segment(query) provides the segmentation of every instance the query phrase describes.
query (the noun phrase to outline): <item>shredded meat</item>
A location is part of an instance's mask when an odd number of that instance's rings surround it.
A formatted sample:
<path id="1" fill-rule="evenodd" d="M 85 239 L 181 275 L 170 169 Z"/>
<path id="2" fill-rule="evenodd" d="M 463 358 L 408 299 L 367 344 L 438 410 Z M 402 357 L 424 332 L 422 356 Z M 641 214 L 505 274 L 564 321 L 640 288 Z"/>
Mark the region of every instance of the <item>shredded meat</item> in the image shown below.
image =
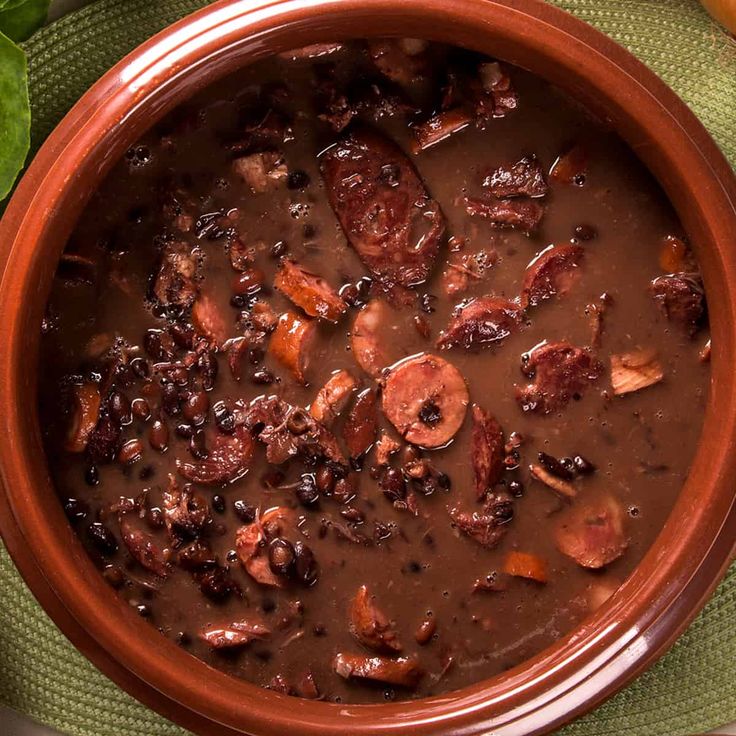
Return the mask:
<path id="1" fill-rule="evenodd" d="M 153 296 L 162 306 L 183 309 L 190 307 L 196 298 L 198 289 L 196 282 L 199 262 L 198 256 L 187 243 L 180 242 L 174 242 L 167 244 L 162 254 L 152 289 Z"/>
<path id="2" fill-rule="evenodd" d="M 253 153 L 236 159 L 232 163 L 233 170 L 251 189 L 255 193 L 263 193 L 277 188 L 284 184 L 288 176 L 288 169 L 281 153 L 271 151 Z"/>
<path id="3" fill-rule="evenodd" d="M 182 489 L 178 486 L 173 475 L 169 475 L 168 489 L 163 492 L 163 502 L 164 522 L 172 540 L 176 541 L 183 535 L 187 537 L 193 537 L 199 534 L 210 520 L 209 506 L 206 499 L 187 485 Z"/>
<path id="4" fill-rule="evenodd" d="M 449 512 L 452 523 L 461 533 L 469 537 L 487 549 L 491 549 L 497 546 L 508 531 L 508 523 L 513 517 L 513 500 L 507 494 L 490 494 L 482 512 L 464 512 L 457 508 L 450 508 Z"/>

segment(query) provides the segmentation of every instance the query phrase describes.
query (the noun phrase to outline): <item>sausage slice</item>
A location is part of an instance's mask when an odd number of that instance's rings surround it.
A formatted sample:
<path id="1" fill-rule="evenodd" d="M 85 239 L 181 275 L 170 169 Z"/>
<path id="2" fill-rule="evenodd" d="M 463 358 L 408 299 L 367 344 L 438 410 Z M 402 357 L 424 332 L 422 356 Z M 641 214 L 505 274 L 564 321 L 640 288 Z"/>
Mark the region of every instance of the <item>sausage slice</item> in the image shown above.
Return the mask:
<path id="1" fill-rule="evenodd" d="M 449 442 L 459 429 L 464 419 L 469 401 L 468 389 L 460 372 L 449 362 L 437 356 L 424 354 L 403 362 L 391 371 L 383 391 L 382 406 L 386 416 L 406 440 L 414 444 L 429 448 L 439 447 Z"/>
<path id="2" fill-rule="evenodd" d="M 475 403 L 471 409 L 472 425 L 471 459 L 473 467 L 476 496 L 478 500 L 482 499 L 487 491 L 491 489 L 500 480 L 504 467 L 504 437 L 502 428 L 496 418 Z"/>
<path id="3" fill-rule="evenodd" d="M 568 293 L 581 274 L 580 265 L 585 251 L 580 245 L 565 245 L 550 246 L 541 252 L 527 267 L 523 282 L 521 293 L 521 306 L 525 309 L 530 306 L 536 306 L 544 300 L 551 298 L 557 295 L 562 296 Z"/>
<path id="4" fill-rule="evenodd" d="M 295 262 L 289 259 L 283 259 L 275 278 L 275 287 L 284 294 L 296 305 L 302 308 L 306 314 L 312 317 L 319 317 L 336 323 L 347 309 L 347 305 L 327 282 L 319 276 L 304 269 Z"/>
<path id="5" fill-rule="evenodd" d="M 297 381 L 303 384 L 307 384 L 306 373 L 309 365 L 310 349 L 316 336 L 316 322 L 300 317 L 293 312 L 286 312 L 280 316 L 269 344 L 269 350 L 273 356 L 293 374 Z"/>
<path id="6" fill-rule="evenodd" d="M 415 657 L 405 657 L 391 658 L 380 656 L 369 656 L 342 652 L 338 652 L 333 661 L 333 666 L 336 673 L 345 679 L 354 678 L 368 679 L 388 684 L 410 688 L 415 688 L 424 673 Z"/>
<path id="7" fill-rule="evenodd" d="M 454 346 L 460 346 L 466 349 L 485 347 L 498 343 L 517 330 L 521 322 L 521 312 L 517 304 L 501 297 L 483 296 L 459 304 L 453 311 L 451 319 L 446 330 L 442 332 L 436 344 L 441 348 L 450 348 Z"/>
<path id="8" fill-rule="evenodd" d="M 392 363 L 389 357 L 386 342 L 381 340 L 381 326 L 390 319 L 390 309 L 384 301 L 376 299 L 369 302 L 356 316 L 351 334 L 351 350 L 356 361 L 367 374 L 376 379 L 380 378 L 384 368 Z"/>

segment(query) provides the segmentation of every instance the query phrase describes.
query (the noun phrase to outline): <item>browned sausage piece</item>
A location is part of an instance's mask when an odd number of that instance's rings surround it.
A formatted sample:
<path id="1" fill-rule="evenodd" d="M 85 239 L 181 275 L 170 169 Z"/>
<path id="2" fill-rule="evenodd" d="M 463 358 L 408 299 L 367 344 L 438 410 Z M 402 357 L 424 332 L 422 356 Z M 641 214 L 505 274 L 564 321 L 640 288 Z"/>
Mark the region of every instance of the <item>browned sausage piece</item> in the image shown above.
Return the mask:
<path id="1" fill-rule="evenodd" d="M 347 309 L 347 305 L 325 280 L 318 276 L 307 271 L 290 259 L 283 259 L 275 278 L 274 286 L 283 293 L 296 305 L 302 308 L 306 314 L 312 317 L 319 317 L 336 323 Z"/>
<path id="2" fill-rule="evenodd" d="M 352 375 L 347 370 L 338 370 L 328 380 L 318 393 L 310 407 L 310 413 L 315 420 L 327 427 L 331 425 L 344 409 L 357 384 Z"/>
<path id="3" fill-rule="evenodd" d="M 569 292 L 581 274 L 580 265 L 584 255 L 584 250 L 580 245 L 565 245 L 550 246 L 543 250 L 527 267 L 523 281 L 520 299 L 522 308 L 537 306 L 542 301 L 557 295 L 562 296 Z"/>
<path id="4" fill-rule="evenodd" d="M 343 436 L 351 458 L 356 459 L 362 456 L 371 447 L 375 440 L 377 431 L 377 395 L 375 389 L 370 388 L 360 393 L 347 417 L 343 430 Z"/>
<path id="5" fill-rule="evenodd" d="M 680 325 L 691 336 L 695 335 L 702 323 L 705 312 L 705 298 L 701 276 L 697 273 L 676 273 L 657 277 L 650 283 L 650 292 L 666 318 Z"/>
<path id="6" fill-rule="evenodd" d="M 504 468 L 504 437 L 502 428 L 496 418 L 475 403 L 471 409 L 472 425 L 471 457 L 474 474 L 476 496 L 478 500 L 482 499 L 487 491 L 492 489 L 502 476 Z"/>
<path id="7" fill-rule="evenodd" d="M 306 373 L 309 366 L 310 352 L 316 333 L 316 323 L 311 320 L 299 317 L 295 312 L 286 312 L 280 316 L 269 344 L 269 351 L 279 362 L 291 371 L 297 381 L 303 384 L 307 384 Z"/>
<path id="8" fill-rule="evenodd" d="M 400 652 L 402 648 L 398 634 L 389 619 L 374 601 L 366 586 L 362 585 L 358 590 L 353 600 L 350 611 L 350 630 L 353 635 L 360 643 L 369 648 L 380 652 L 393 653 Z"/>
<path id="9" fill-rule="evenodd" d="M 228 338 L 228 327 L 223 315 L 214 299 L 206 293 L 200 293 L 192 307 L 192 322 L 197 333 L 208 339 L 215 347 L 222 347 Z"/>
<path id="10" fill-rule="evenodd" d="M 629 545 L 623 529 L 623 511 L 619 502 L 612 497 L 608 496 L 572 508 L 566 512 L 557 525 L 555 535 L 557 547 L 562 553 L 570 557 L 583 567 L 596 569 L 604 566 L 619 558 Z"/>
<path id="11" fill-rule="evenodd" d="M 413 166 L 401 150 L 392 142 L 371 131 L 358 130 L 343 139 L 322 154 L 321 169 L 330 203 L 351 245 L 382 286 L 389 291 L 395 286 L 410 287 L 425 282 L 431 272 L 445 227 L 445 221 L 439 206 L 429 195 Z"/>
<path id="12" fill-rule="evenodd" d="M 173 475 L 169 475 L 168 487 L 163 493 L 163 500 L 162 505 L 164 516 L 164 522 L 172 542 L 180 539 L 182 534 L 186 537 L 193 537 L 198 535 L 210 520 L 209 506 L 206 499 L 200 493 L 196 492 L 187 484 L 184 488 L 180 489 Z"/>
<path id="13" fill-rule="evenodd" d="M 97 384 L 90 382 L 85 382 L 74 387 L 74 401 L 72 421 L 67 434 L 65 449 L 70 452 L 79 453 L 83 452 L 87 446 L 88 441 L 98 422 L 101 399 Z"/>
<path id="14" fill-rule="evenodd" d="M 215 434 L 212 445 L 206 458 L 195 462 L 187 462 L 177 459 L 177 469 L 184 478 L 192 482 L 207 485 L 223 485 L 238 479 L 246 473 L 250 466 L 254 451 L 254 441 L 251 435 L 242 425 L 232 435 Z"/>
<path id="15" fill-rule="evenodd" d="M 449 362 L 437 356 L 424 354 L 405 361 L 394 368 L 389 375 L 384 388 L 382 405 L 385 415 L 407 441 L 423 447 L 432 448 L 443 446 L 452 439 L 462 425 L 469 401 L 468 389 L 460 372 Z"/>
<path id="16" fill-rule="evenodd" d="M 531 234 L 536 231 L 544 214 L 544 207 L 537 201 L 530 199 L 499 199 L 488 196 L 484 198 L 468 198 L 466 202 L 466 212 L 472 217 L 479 217 L 488 221 L 494 228 L 515 228 Z"/>
<path id="17" fill-rule="evenodd" d="M 446 348 L 458 346 L 468 349 L 491 346 L 503 340 L 519 328 L 521 321 L 521 313 L 518 304 L 500 297 L 482 296 L 461 303 L 454 309 L 447 329 L 442 332 L 437 342 L 437 347 Z"/>
<path id="18" fill-rule="evenodd" d="M 561 342 L 540 345 L 531 351 L 521 369 L 533 382 L 524 387 L 517 387 L 516 392 L 518 400 L 523 410 L 547 414 L 562 408 L 573 398 L 579 395 L 602 375 L 604 367 L 589 351 Z"/>
<path id="19" fill-rule="evenodd" d="M 525 156 L 515 163 L 510 165 L 502 165 L 486 176 L 483 182 L 483 187 L 487 188 L 493 195 L 500 198 L 521 196 L 540 197 L 547 193 L 548 189 L 541 166 L 535 156 Z"/>
<path id="20" fill-rule="evenodd" d="M 197 287 L 195 280 L 198 268 L 198 258 L 188 244 L 181 242 L 174 242 L 167 245 L 162 254 L 157 273 L 154 279 L 152 290 L 154 297 L 163 307 L 175 307 L 179 309 L 185 309 L 193 303 L 197 294 Z"/>
<path id="21" fill-rule="evenodd" d="M 424 122 L 411 127 L 416 141 L 412 146 L 412 152 L 416 154 L 431 147 L 468 126 L 473 121 L 473 116 L 467 111 L 461 108 L 457 108 L 438 113 Z"/>
<path id="22" fill-rule="evenodd" d="M 415 657 L 403 657 L 391 658 L 380 656 L 369 656 L 342 652 L 338 652 L 333 661 L 333 666 L 336 673 L 346 679 L 353 677 L 372 680 L 388 684 L 410 688 L 415 688 L 424 673 Z"/>
<path id="23" fill-rule="evenodd" d="M 393 362 L 389 356 L 386 341 L 381 339 L 381 329 L 391 318 L 391 312 L 389 306 L 382 300 L 374 299 L 364 306 L 355 319 L 351 333 L 351 350 L 356 361 L 367 374 L 376 379 L 380 378 L 384 369 Z"/>
<path id="24" fill-rule="evenodd" d="M 124 515 L 120 521 L 120 529 L 122 538 L 131 556 L 143 567 L 161 577 L 166 577 L 169 572 L 165 551 L 160 548 L 151 534 L 134 527 L 132 521 Z"/>
<path id="25" fill-rule="evenodd" d="M 270 629 L 261 622 L 254 619 L 243 619 L 241 620 L 218 625 L 213 625 L 206 627 L 199 632 L 198 637 L 213 649 L 229 649 L 243 646 L 255 640 L 267 639 L 271 633 Z"/>

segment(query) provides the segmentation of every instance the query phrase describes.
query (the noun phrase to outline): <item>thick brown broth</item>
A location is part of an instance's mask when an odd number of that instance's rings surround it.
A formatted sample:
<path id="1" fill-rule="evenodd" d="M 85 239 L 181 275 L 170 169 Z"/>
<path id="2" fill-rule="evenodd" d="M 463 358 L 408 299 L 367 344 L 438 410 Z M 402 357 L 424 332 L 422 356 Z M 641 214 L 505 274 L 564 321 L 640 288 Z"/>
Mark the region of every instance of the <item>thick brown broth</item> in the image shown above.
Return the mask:
<path id="1" fill-rule="evenodd" d="M 386 101 L 388 86 L 361 43 L 318 58 L 275 58 L 257 64 L 210 88 L 157 126 L 119 162 L 89 203 L 70 241 L 54 287 L 43 328 L 40 412 L 51 471 L 71 519 L 108 581 L 165 635 L 220 670 L 292 694 L 353 702 L 424 696 L 463 687 L 520 663 L 571 630 L 628 576 L 659 533 L 687 476 L 702 421 L 710 370 L 699 354 L 708 336 L 657 308 L 649 283 L 669 270 L 692 271 L 681 226 L 659 188 L 625 144 L 559 91 L 520 69 L 508 69 L 519 106 L 468 126 L 417 154 L 410 122 L 436 111 L 447 69 L 475 75 L 478 57 L 434 47 L 411 59 L 429 57 L 419 76 L 396 89 L 422 111 L 413 116 L 394 109 L 375 120 L 370 105 L 340 134 L 319 116 L 326 79 L 357 93 L 367 76 L 383 87 L 376 99 Z M 421 452 L 441 474 L 394 504 L 384 493 L 374 448 L 351 467 L 352 494 L 324 493 L 313 506 L 298 502 L 295 484 L 321 466 L 296 458 L 277 467 L 267 464 L 262 447 L 233 482 L 194 486 L 208 502 L 210 520 L 192 536 L 169 532 L 162 520 L 170 474 L 184 488 L 175 460 L 195 462 L 186 436 L 204 415 L 204 440 L 212 459 L 217 401 L 243 403 L 271 393 L 296 406 L 310 407 L 319 389 L 338 368 L 351 372 L 362 390 L 378 385 L 356 363 L 349 338 L 362 301 L 334 324 L 319 319 L 305 386 L 298 383 L 264 341 L 240 360 L 240 382 L 229 371 L 226 346 L 212 353 L 219 366 L 213 389 L 204 391 L 202 363 L 184 370 L 178 397 L 194 407 L 172 417 L 162 397 L 162 360 L 145 348 L 145 330 L 190 324 L 189 308 L 172 319 L 151 296 L 161 251 L 174 240 L 199 249 L 203 266 L 195 286 L 223 317 L 228 339 L 247 333 L 239 315 L 266 301 L 277 314 L 302 311 L 272 285 L 283 253 L 337 289 L 371 275 L 337 222 L 320 169 L 320 153 L 368 122 L 404 149 L 447 222 L 430 279 L 416 287 L 418 302 L 396 289 L 377 334 L 388 366 L 415 354 L 439 355 L 460 370 L 472 402 L 495 416 L 507 440 L 515 431 L 523 441 L 487 497 L 514 509 L 495 521 L 498 543 L 483 546 L 453 525 L 449 509 L 483 513 L 474 488 L 471 411 L 447 446 Z M 510 336 L 485 349 L 438 349 L 434 344 L 460 301 L 490 294 L 516 300 L 529 262 L 550 244 L 573 243 L 585 250 L 569 292 L 528 307 Z M 423 675 L 414 688 L 338 674 L 333 660 L 338 652 L 370 657 L 377 653 L 351 633 L 349 607 L 362 584 L 395 627 L 405 657 L 415 657 Z M 319 566 L 315 584 L 275 575 L 282 587 L 258 583 L 236 553 L 236 531 L 272 507 L 288 507 L 298 522 L 281 535 L 309 545 Z M 482 180 L 491 170 L 534 153 L 549 183 L 541 224 L 533 235 L 468 215 L 465 199 L 482 196 Z M 522 409 L 515 390 L 530 382 L 521 371 L 523 356 L 543 342 L 590 346 L 605 370 L 582 391 L 547 415 Z M 623 513 L 623 545 L 609 564 L 587 569 L 558 549 L 557 525 L 611 497 Z M 291 177 L 257 194 L 232 168 L 242 151 L 248 120 L 276 108 L 292 130 L 279 144 Z M 110 415 L 123 429 L 111 442 L 116 460 L 100 463 L 86 444 L 67 450 L 75 394 L 85 384 L 103 398 L 93 434 Z M 610 356 L 643 348 L 655 351 L 664 376 L 653 385 L 619 396 L 611 388 Z M 575 499 L 566 499 L 529 473 L 540 452 L 559 459 L 579 455 L 597 468 L 574 476 Z M 233 300 L 235 272 L 227 252 L 235 234 L 253 251 L 263 287 Z M 492 265 L 458 294 L 446 294 L 446 263 L 481 250 L 491 253 Z M 200 638 L 210 628 L 245 620 L 259 622 L 271 633 L 239 647 L 218 649 Z M 180 556 L 195 536 L 208 545 L 222 575 L 239 589 L 202 582 L 214 563 L 187 570 Z M 572 184 L 546 174 L 572 143 L 587 150 L 586 172 Z M 510 552 L 526 552 L 546 566 L 546 583 L 506 574 Z M 120 521 L 153 547 L 154 564 L 142 565 L 124 541 Z M 156 418 L 168 428 L 167 450 L 156 451 L 150 435 Z M 604 308 L 600 344 L 593 346 L 590 304 Z M 193 349 L 175 348 L 176 361 L 207 350 L 206 336 Z M 663 252 L 684 259 L 688 268 L 662 268 Z M 92 523 L 102 524 L 117 543 L 91 538 Z M 474 590 L 475 582 L 495 573 L 498 590 Z M 115 392 L 132 402 L 138 416 L 111 404 Z M 332 428 L 340 441 L 350 403 Z M 397 439 L 398 434 L 379 409 L 379 425 Z M 390 463 L 400 468 L 407 442 Z M 420 335 L 415 318 L 423 320 L 431 336 Z M 383 295 L 376 277 L 372 297 Z"/>

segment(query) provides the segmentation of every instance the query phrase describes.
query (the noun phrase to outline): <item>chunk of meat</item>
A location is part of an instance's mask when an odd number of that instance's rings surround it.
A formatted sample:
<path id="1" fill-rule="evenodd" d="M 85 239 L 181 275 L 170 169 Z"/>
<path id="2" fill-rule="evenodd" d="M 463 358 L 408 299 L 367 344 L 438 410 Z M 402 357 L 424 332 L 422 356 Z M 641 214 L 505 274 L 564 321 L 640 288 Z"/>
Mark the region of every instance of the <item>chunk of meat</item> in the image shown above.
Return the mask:
<path id="1" fill-rule="evenodd" d="M 480 83 L 480 89 L 477 95 L 475 114 L 479 119 L 484 120 L 503 117 L 518 106 L 518 97 L 506 68 L 498 62 L 487 62 L 480 65 L 478 69 L 478 75 Z"/>
<path id="2" fill-rule="evenodd" d="M 575 487 L 570 481 L 555 475 L 541 465 L 535 464 L 530 464 L 529 470 L 532 477 L 546 485 L 561 497 L 565 499 L 569 499 L 573 498 L 577 495 L 577 491 Z"/>
<path id="3" fill-rule="evenodd" d="M 338 652 L 333 661 L 333 667 L 336 673 L 345 679 L 354 678 L 367 679 L 387 684 L 409 688 L 416 687 L 424 673 L 416 657 L 402 657 L 390 658 L 382 656 L 369 656 L 342 652 Z"/>
<path id="4" fill-rule="evenodd" d="M 347 305 L 325 280 L 318 276 L 305 270 L 292 260 L 283 258 L 276 276 L 274 286 L 283 293 L 296 305 L 303 309 L 306 314 L 312 317 L 319 317 L 336 323 L 347 309 Z"/>
<path id="5" fill-rule="evenodd" d="M 369 39 L 368 44 L 369 53 L 371 59 L 380 72 L 392 81 L 403 86 L 409 86 L 413 80 L 425 73 L 427 68 L 427 61 L 423 50 L 418 53 L 408 53 L 407 48 L 411 51 L 415 51 L 420 46 L 402 44 L 402 40 L 396 39 Z"/>
<path id="6" fill-rule="evenodd" d="M 558 549 L 564 554 L 570 557 L 583 567 L 597 569 L 609 564 L 620 557 L 625 551 L 628 545 L 623 525 L 624 513 L 620 503 L 610 495 L 600 499 L 587 502 L 569 509 L 559 521 L 555 530 L 555 538 Z"/>
<path id="7" fill-rule="evenodd" d="M 318 393 L 310 407 L 310 413 L 315 420 L 327 427 L 331 425 L 344 409 L 357 385 L 356 381 L 347 370 L 338 370 L 328 380 Z"/>
<path id="8" fill-rule="evenodd" d="M 168 488 L 163 493 L 163 502 L 164 522 L 172 539 L 177 539 L 182 535 L 189 537 L 197 536 L 210 520 L 209 506 L 206 499 L 200 494 L 196 492 L 188 485 L 181 489 L 172 475 L 170 474 Z"/>
<path id="9" fill-rule="evenodd" d="M 524 276 L 520 298 L 522 308 L 533 307 L 538 305 L 544 300 L 557 296 L 562 296 L 568 293 L 581 276 L 581 264 L 584 254 L 584 250 L 580 245 L 565 245 L 550 246 L 545 249 L 528 265 Z"/>
<path id="10" fill-rule="evenodd" d="M 453 311 L 448 327 L 441 334 L 437 341 L 437 347 L 448 348 L 459 346 L 465 349 L 483 348 L 499 343 L 518 329 L 521 323 L 521 313 L 517 304 L 501 297 L 489 296 L 482 296 L 461 303 Z"/>
<path id="11" fill-rule="evenodd" d="M 611 382 L 614 394 L 621 395 L 637 391 L 660 382 L 664 376 L 662 365 L 657 358 L 657 352 L 653 349 L 639 349 L 624 353 L 611 355 Z"/>
<path id="12" fill-rule="evenodd" d="M 285 184 L 288 177 L 288 170 L 282 154 L 274 151 L 266 151 L 254 153 L 235 159 L 232 164 L 233 170 L 250 188 L 255 193 L 262 193 L 276 189 Z"/>
<path id="13" fill-rule="evenodd" d="M 311 349 L 316 335 L 316 322 L 300 317 L 296 313 L 289 311 L 280 316 L 269 344 L 269 351 L 276 359 L 290 371 L 298 382 L 303 384 L 307 383 L 306 373 L 309 367 Z"/>
<path id="14" fill-rule="evenodd" d="M 330 203 L 350 243 L 374 277 L 389 293 L 396 287 L 411 287 L 425 282 L 431 272 L 445 228 L 445 220 L 438 203 L 431 198 L 413 166 L 401 150 L 392 142 L 371 131 L 359 130 L 341 140 L 321 156 L 321 169 Z"/>
<path id="15" fill-rule="evenodd" d="M 701 276 L 697 273 L 674 273 L 655 278 L 650 285 L 650 291 L 655 301 L 667 319 L 680 325 L 692 338 L 702 325 L 706 309 L 705 302 L 705 296 Z"/>
<path id="16" fill-rule="evenodd" d="M 523 387 L 516 387 L 517 399 L 523 410 L 547 414 L 561 409 L 572 399 L 581 395 L 587 387 L 601 376 L 604 370 L 602 363 L 588 351 L 563 342 L 541 344 L 531 351 L 521 369 L 533 382 Z"/>
<path id="17" fill-rule="evenodd" d="M 357 459 L 366 453 L 375 441 L 377 430 L 378 417 L 377 412 L 377 394 L 375 389 L 369 388 L 359 394 L 352 408 L 347 417 L 343 430 L 343 436 L 351 459 Z"/>
<path id="18" fill-rule="evenodd" d="M 182 310 L 191 306 L 196 298 L 198 289 L 196 282 L 199 263 L 199 257 L 188 244 L 181 242 L 173 242 L 166 245 L 162 254 L 153 283 L 152 292 L 158 303 L 165 307 L 174 307 Z"/>
<path id="19" fill-rule="evenodd" d="M 449 513 L 453 526 L 463 534 L 469 537 L 482 546 L 488 549 L 494 549 L 508 532 L 508 524 L 513 517 L 513 500 L 506 494 L 491 494 L 482 512 L 466 512 L 454 507 L 449 509 Z"/>
<path id="20" fill-rule="evenodd" d="M 536 231 L 544 214 L 544 208 L 537 200 L 516 198 L 512 199 L 500 199 L 490 196 L 480 198 L 467 198 L 466 203 L 466 212 L 472 217 L 479 217 L 488 221 L 495 228 L 515 228 L 531 234 Z"/>
<path id="21" fill-rule="evenodd" d="M 297 455 L 310 460 L 325 458 L 346 467 L 347 461 L 334 435 L 302 408 L 293 406 L 275 396 L 255 398 L 246 411 L 245 425 L 257 433 L 257 439 L 267 445 L 266 456 L 269 463 L 280 464 Z"/>
<path id="22" fill-rule="evenodd" d="M 375 446 L 375 457 L 377 465 L 382 466 L 388 465 L 390 460 L 390 456 L 398 451 L 401 447 L 400 443 L 393 438 L 387 433 L 387 432 L 382 431 Z"/>
<path id="23" fill-rule="evenodd" d="M 482 185 L 498 198 L 525 196 L 530 197 L 540 197 L 545 195 L 548 189 L 541 166 L 535 156 L 525 156 L 514 164 L 508 165 L 501 165 L 485 177 Z"/>
<path id="24" fill-rule="evenodd" d="M 673 235 L 668 235 L 661 239 L 658 262 L 661 268 L 665 273 L 669 274 L 692 271 L 697 267 L 691 251 L 685 242 L 681 239 Z"/>
<path id="25" fill-rule="evenodd" d="M 263 622 L 250 618 L 221 624 L 206 626 L 198 634 L 199 638 L 211 648 L 217 650 L 241 647 L 255 640 L 262 640 L 270 637 L 271 631 Z"/>
<path id="26" fill-rule="evenodd" d="M 504 468 L 505 445 L 503 431 L 497 419 L 477 404 L 474 404 L 471 410 L 472 424 L 471 459 L 473 467 L 476 497 L 479 501 L 484 497 L 487 491 L 492 489 L 501 478 Z"/>
<path id="27" fill-rule="evenodd" d="M 391 319 L 390 307 L 382 300 L 374 299 L 364 306 L 355 319 L 351 333 L 351 350 L 356 361 L 367 374 L 376 379 L 380 378 L 384 369 L 393 362 L 389 358 L 386 340 L 381 340 L 381 327 Z"/>
<path id="28" fill-rule="evenodd" d="M 588 155 L 586 149 L 581 145 L 578 144 L 571 147 L 561 154 L 554 163 L 549 174 L 550 178 L 558 182 L 580 186 L 584 184 L 588 169 Z"/>
<path id="29" fill-rule="evenodd" d="M 449 296 L 453 296 L 466 290 L 471 284 L 481 280 L 485 275 L 498 261 L 498 255 L 496 251 L 483 249 L 476 252 L 459 255 L 452 253 L 447 260 L 447 265 L 442 274 L 442 289 Z"/>
<path id="30" fill-rule="evenodd" d="M 412 152 L 416 154 L 436 144 L 468 126 L 473 121 L 473 116 L 466 110 L 462 108 L 456 108 L 437 113 L 426 121 L 412 126 L 412 130 L 415 140 L 412 146 Z"/>
<path id="31" fill-rule="evenodd" d="M 201 292 L 196 299 L 192 308 L 192 323 L 198 333 L 209 340 L 216 347 L 222 347 L 228 338 L 228 327 L 226 321 L 215 300 L 205 292 Z"/>
<path id="32" fill-rule="evenodd" d="M 233 234 L 228 241 L 228 254 L 232 268 L 237 272 L 242 273 L 251 269 L 256 255 L 256 250 L 255 246 L 249 246 L 237 235 Z"/>
<path id="33" fill-rule="evenodd" d="M 469 401 L 468 389 L 461 373 L 449 362 L 437 356 L 424 354 L 403 362 L 394 368 L 389 375 L 383 391 L 382 402 L 384 414 L 407 441 L 420 446 L 430 448 L 443 446 L 452 439 L 462 425 Z"/>
<path id="34" fill-rule="evenodd" d="M 98 422 L 101 402 L 101 398 L 97 384 L 90 382 L 85 382 L 74 386 L 73 399 L 72 420 L 69 427 L 65 443 L 65 449 L 70 452 L 81 453 L 86 449 L 88 441 Z"/>
<path id="35" fill-rule="evenodd" d="M 546 583 L 548 579 L 547 563 L 537 555 L 530 553 L 512 550 L 508 552 L 504 559 L 503 566 L 503 572 L 514 577 L 520 577 L 532 580 L 541 583 Z"/>
<path id="36" fill-rule="evenodd" d="M 387 616 L 378 606 L 369 592 L 367 586 L 361 585 L 353 600 L 350 610 L 350 630 L 352 634 L 362 645 L 380 652 L 391 653 L 401 652 L 402 646 L 397 631 Z"/>
<path id="37" fill-rule="evenodd" d="M 192 482 L 207 485 L 224 485 L 232 482 L 242 477 L 250 467 L 254 451 L 254 442 L 250 433 L 243 427 L 239 425 L 232 434 L 226 435 L 219 433 L 215 435 L 212 441 L 212 446 L 206 458 L 193 462 L 177 459 L 177 470 L 186 479 Z"/>
<path id="38" fill-rule="evenodd" d="M 274 507 L 261 515 L 255 522 L 242 526 L 236 531 L 235 540 L 236 553 L 241 564 L 248 574 L 260 584 L 275 587 L 283 587 L 285 581 L 273 571 L 269 563 L 265 530 L 266 526 L 273 531 L 273 536 L 280 536 L 285 528 L 294 526 L 293 511 L 285 507 Z"/>
<path id="39" fill-rule="evenodd" d="M 170 573 L 165 551 L 159 547 L 153 535 L 135 527 L 130 519 L 124 514 L 120 521 L 120 529 L 122 538 L 131 556 L 143 567 L 161 577 L 165 577 Z"/>

